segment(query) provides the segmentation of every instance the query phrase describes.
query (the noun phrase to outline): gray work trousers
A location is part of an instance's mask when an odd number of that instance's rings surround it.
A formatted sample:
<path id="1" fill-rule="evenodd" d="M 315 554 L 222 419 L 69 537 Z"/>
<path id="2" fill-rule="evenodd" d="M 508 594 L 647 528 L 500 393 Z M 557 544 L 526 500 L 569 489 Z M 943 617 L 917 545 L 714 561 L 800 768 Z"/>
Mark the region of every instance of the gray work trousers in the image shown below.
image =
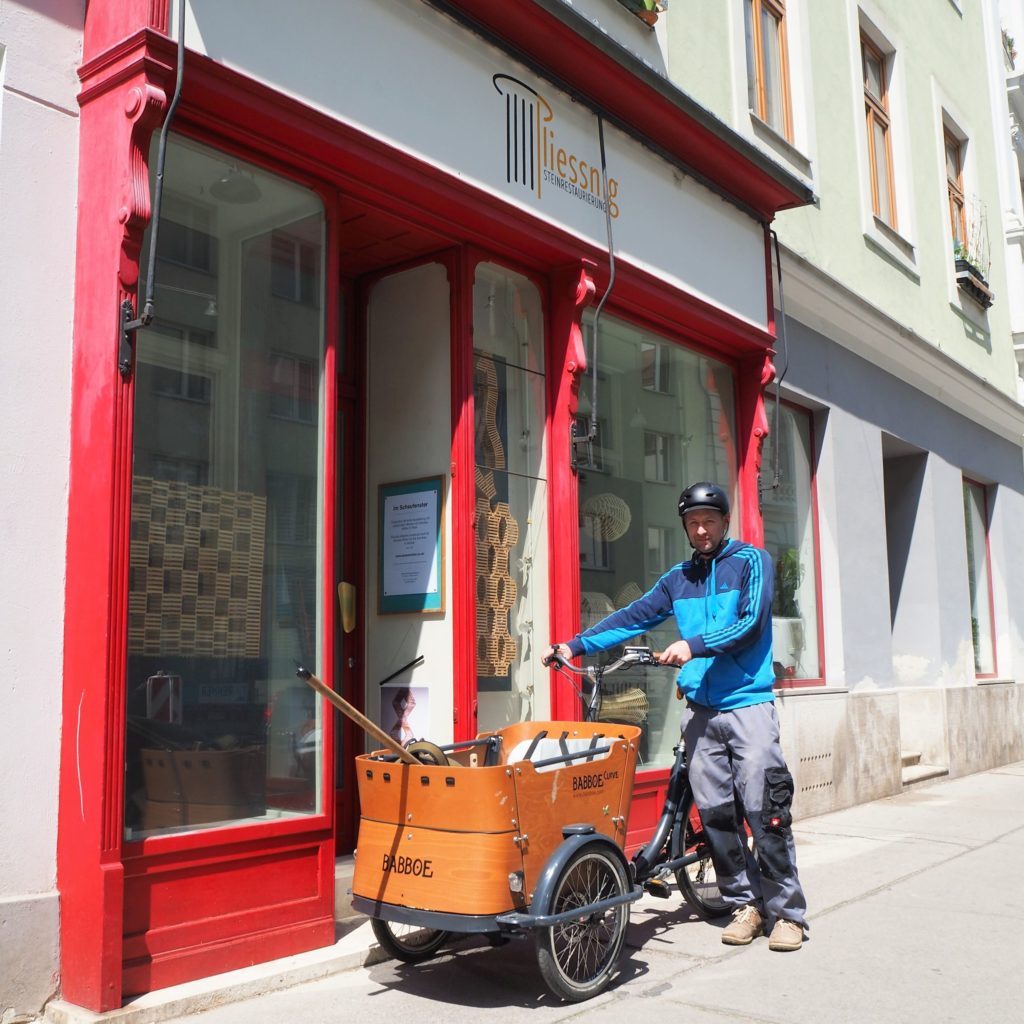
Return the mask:
<path id="1" fill-rule="evenodd" d="M 688 702 L 681 723 L 690 783 L 710 847 L 719 888 L 729 906 L 755 905 L 764 917 L 769 932 L 778 918 L 786 919 L 805 927 L 806 901 L 798 877 L 791 826 L 793 783 L 781 750 L 778 718 L 772 701 L 728 711 L 718 711 Z M 754 839 L 756 861 L 742 837 L 738 813 L 745 817 Z"/>

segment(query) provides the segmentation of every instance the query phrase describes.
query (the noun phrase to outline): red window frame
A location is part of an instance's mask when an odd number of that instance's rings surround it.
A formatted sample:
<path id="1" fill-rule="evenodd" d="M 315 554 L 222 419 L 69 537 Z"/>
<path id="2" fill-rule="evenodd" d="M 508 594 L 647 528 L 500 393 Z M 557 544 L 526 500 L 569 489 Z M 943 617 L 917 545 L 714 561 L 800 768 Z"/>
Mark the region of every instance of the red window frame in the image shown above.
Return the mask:
<path id="1" fill-rule="evenodd" d="M 780 399 L 780 403 L 796 413 L 807 416 L 809 448 L 812 460 L 812 470 L 809 481 L 810 495 L 810 510 L 813 534 L 813 565 L 815 584 L 816 618 L 816 628 L 815 641 L 817 645 L 819 673 L 815 676 L 799 677 L 777 680 L 774 689 L 779 690 L 791 690 L 812 687 L 820 687 L 826 685 L 826 670 L 824 656 L 824 639 L 823 608 L 820 564 L 821 566 L 819 515 L 817 492 L 816 465 L 814 454 L 816 449 L 815 425 L 813 411 L 786 399 Z M 764 476 L 770 471 L 770 467 L 764 467 Z"/>
<path id="2" fill-rule="evenodd" d="M 993 585 L 992 563 L 990 545 L 989 485 L 964 475 L 963 480 L 964 484 L 970 487 L 979 489 L 981 493 L 984 519 L 985 543 L 984 547 L 985 551 L 987 587 L 987 596 L 991 634 L 992 656 L 992 672 L 975 672 L 975 679 L 992 679 L 998 677 L 998 657 Z"/>

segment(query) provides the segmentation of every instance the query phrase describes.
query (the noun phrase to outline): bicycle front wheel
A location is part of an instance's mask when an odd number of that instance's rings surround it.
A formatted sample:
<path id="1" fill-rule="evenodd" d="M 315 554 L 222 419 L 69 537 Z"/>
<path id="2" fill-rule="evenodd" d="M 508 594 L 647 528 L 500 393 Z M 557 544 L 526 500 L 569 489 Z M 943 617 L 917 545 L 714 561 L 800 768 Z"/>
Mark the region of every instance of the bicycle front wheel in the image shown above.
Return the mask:
<path id="1" fill-rule="evenodd" d="M 629 920 L 629 904 L 623 903 L 602 911 L 587 909 L 601 900 L 625 894 L 629 887 L 623 866 L 613 853 L 599 848 L 584 847 L 569 860 L 557 884 L 553 900 L 545 913 L 556 914 L 579 909 L 579 915 L 564 923 L 538 930 L 536 937 L 538 963 L 543 979 L 553 994 L 568 1002 L 577 1002 L 596 996 L 607 986 L 620 954 Z"/>
<path id="2" fill-rule="evenodd" d="M 413 965 L 431 958 L 448 938 L 448 931 L 395 923 L 373 918 L 371 922 L 372 930 L 381 948 L 391 957 Z"/>
<path id="3" fill-rule="evenodd" d="M 719 889 L 709 847 L 695 806 L 692 799 L 685 803 L 679 820 L 673 830 L 671 858 L 697 853 L 698 859 L 674 872 L 678 887 L 686 902 L 705 920 L 712 920 L 726 916 L 730 909 Z"/>

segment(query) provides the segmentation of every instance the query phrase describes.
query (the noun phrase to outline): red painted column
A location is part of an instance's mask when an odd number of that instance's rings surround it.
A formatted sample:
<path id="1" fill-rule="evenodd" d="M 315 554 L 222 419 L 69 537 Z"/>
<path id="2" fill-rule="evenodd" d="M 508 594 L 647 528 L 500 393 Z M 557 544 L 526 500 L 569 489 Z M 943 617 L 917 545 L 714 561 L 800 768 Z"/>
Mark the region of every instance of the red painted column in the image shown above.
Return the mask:
<path id="1" fill-rule="evenodd" d="M 119 306 L 124 298 L 136 295 L 139 251 L 150 212 L 147 158 L 150 138 L 166 109 L 173 68 L 150 52 L 146 44 L 153 38 L 140 32 L 82 66 L 80 149 L 71 424 L 70 478 L 65 618 L 63 720 L 58 837 L 58 884 L 61 898 L 62 997 L 98 1012 L 120 1006 L 123 880 L 122 863 L 125 681 L 133 384 L 117 368 Z"/>
<path id="2" fill-rule="evenodd" d="M 458 741 L 476 738 L 478 718 L 476 676 L 476 588 L 475 443 L 473 389 L 472 291 L 475 260 L 467 250 L 461 249 L 446 257 L 451 293 L 451 378 L 452 432 L 450 492 L 452 515 L 452 548 L 453 684 L 453 738 Z"/>
<path id="3" fill-rule="evenodd" d="M 738 371 L 739 489 L 743 540 L 761 546 L 764 542 L 764 529 L 760 506 L 759 491 L 763 443 L 769 432 L 764 390 L 774 377 L 775 371 L 770 352 L 749 354 L 740 361 Z"/>
<path id="4" fill-rule="evenodd" d="M 580 595 L 578 512 L 578 481 L 571 464 L 571 430 L 577 410 L 580 378 L 588 370 L 581 325 L 583 314 L 594 298 L 593 262 L 584 261 L 553 274 L 551 280 L 551 309 L 548 351 L 548 373 L 550 408 L 548 447 L 549 456 L 550 586 L 550 638 L 537 637 L 537 646 L 542 649 L 551 641 L 562 642 L 578 632 Z M 576 719 L 579 714 L 579 700 L 559 674 L 551 672 L 551 713 L 554 719 Z"/>

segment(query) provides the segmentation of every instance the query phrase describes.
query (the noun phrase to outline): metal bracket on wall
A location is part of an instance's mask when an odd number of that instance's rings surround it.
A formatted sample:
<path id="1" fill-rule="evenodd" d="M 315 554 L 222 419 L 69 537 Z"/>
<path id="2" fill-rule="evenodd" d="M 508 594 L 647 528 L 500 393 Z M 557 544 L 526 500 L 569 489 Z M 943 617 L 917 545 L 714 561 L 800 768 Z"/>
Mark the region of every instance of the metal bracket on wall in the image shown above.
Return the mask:
<path id="1" fill-rule="evenodd" d="M 153 318 L 145 316 L 138 319 L 134 318 L 134 307 L 131 299 L 126 297 L 122 302 L 120 308 L 120 336 L 119 340 L 117 365 L 122 378 L 126 380 L 130 377 L 132 365 L 132 336 L 139 328 L 147 326 Z"/>

